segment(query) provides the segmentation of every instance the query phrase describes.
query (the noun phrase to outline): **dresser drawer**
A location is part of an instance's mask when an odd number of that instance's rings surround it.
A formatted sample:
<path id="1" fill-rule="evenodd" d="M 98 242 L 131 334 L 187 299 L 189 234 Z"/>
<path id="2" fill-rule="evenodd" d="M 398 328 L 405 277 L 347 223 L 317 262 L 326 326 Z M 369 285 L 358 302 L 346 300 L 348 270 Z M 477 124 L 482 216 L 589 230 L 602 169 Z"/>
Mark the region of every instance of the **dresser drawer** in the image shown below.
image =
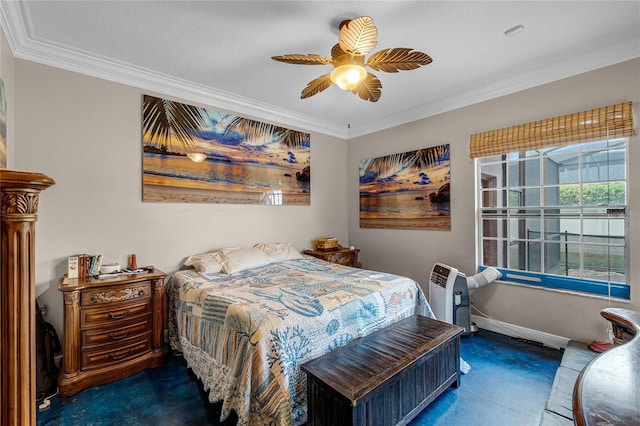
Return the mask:
<path id="1" fill-rule="evenodd" d="M 83 307 L 87 307 L 110 303 L 117 303 L 130 301 L 145 298 L 149 298 L 151 294 L 151 283 L 147 281 L 124 285 L 89 289 L 82 292 L 82 298 L 81 303 Z"/>
<path id="2" fill-rule="evenodd" d="M 115 327 L 90 329 L 81 331 L 81 347 L 84 349 L 117 342 L 134 340 L 143 335 L 148 335 L 151 331 L 151 317 L 148 315 L 138 321 Z"/>
<path id="3" fill-rule="evenodd" d="M 82 369 L 85 370 L 107 366 L 111 364 L 118 364 L 141 355 L 148 354 L 151 350 L 151 345 L 150 340 L 146 334 L 140 338 L 131 342 L 124 342 L 99 348 L 94 350 L 86 350 L 82 351 Z"/>
<path id="4" fill-rule="evenodd" d="M 86 309 L 82 310 L 80 324 L 81 328 L 96 327 L 108 327 L 109 329 L 120 326 L 131 321 L 150 315 L 151 311 L 151 304 L 149 299 L 144 299 L 134 303 L 120 304 L 105 308 L 97 309 Z"/>

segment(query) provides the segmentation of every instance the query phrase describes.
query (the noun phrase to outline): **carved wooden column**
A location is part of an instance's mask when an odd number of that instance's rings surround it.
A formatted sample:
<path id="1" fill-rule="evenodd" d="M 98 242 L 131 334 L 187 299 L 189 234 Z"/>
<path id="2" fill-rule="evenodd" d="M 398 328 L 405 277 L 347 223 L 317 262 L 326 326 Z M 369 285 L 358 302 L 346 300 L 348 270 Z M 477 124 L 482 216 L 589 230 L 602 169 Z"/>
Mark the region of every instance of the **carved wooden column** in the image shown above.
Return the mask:
<path id="1" fill-rule="evenodd" d="M 156 279 L 152 281 L 152 289 L 153 299 L 152 297 L 153 309 L 152 334 L 152 349 L 154 353 L 159 353 L 164 351 L 164 337 L 163 333 L 164 325 L 164 309 L 165 305 L 164 298 L 164 279 Z"/>
<path id="2" fill-rule="evenodd" d="M 63 354 L 66 354 L 62 359 L 62 371 L 61 375 L 64 380 L 70 379 L 78 375 L 80 370 L 79 349 L 81 347 L 80 338 L 80 333 L 76 332 L 81 320 L 80 315 L 80 290 L 69 291 L 64 293 L 64 312 L 65 324 L 63 344 Z"/>
<path id="3" fill-rule="evenodd" d="M 55 183 L 51 178 L 39 173 L 0 169 L 1 280 L 0 285 L 0 426 L 36 425 L 35 346 L 35 224 L 37 216 L 39 193 Z"/>

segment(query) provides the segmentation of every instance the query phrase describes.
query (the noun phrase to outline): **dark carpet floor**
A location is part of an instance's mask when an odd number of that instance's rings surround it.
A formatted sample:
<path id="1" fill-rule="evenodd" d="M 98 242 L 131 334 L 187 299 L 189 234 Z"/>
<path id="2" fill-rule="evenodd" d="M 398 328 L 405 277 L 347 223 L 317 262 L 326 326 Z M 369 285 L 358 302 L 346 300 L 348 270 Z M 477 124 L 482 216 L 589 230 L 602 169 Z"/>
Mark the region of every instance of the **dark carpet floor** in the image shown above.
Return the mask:
<path id="1" fill-rule="evenodd" d="M 462 376 L 460 387 L 446 391 L 411 422 L 410 426 L 444 425 L 451 426 L 461 425 L 486 426 L 538 425 L 562 355 L 561 351 L 535 345 L 481 329 L 477 334 L 461 339 L 461 355 L 471 366 L 471 372 Z M 69 398 L 52 397 L 50 408 L 37 414 L 38 426 L 51 425 L 155 425 L 234 425 L 235 418 L 219 423 L 220 404 L 209 404 L 200 382 L 190 371 L 181 357 L 170 356 L 167 365 L 156 369 L 150 369 L 116 382 L 87 389 Z"/>

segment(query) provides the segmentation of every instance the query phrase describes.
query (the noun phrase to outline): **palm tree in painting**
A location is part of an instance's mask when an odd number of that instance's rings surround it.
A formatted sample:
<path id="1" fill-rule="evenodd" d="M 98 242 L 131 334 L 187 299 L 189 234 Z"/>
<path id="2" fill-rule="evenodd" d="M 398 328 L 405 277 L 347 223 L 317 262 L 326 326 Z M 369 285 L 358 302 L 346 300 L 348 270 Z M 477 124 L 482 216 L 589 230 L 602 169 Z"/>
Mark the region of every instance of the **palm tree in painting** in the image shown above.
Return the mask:
<path id="1" fill-rule="evenodd" d="M 171 136 L 175 137 L 181 147 L 189 149 L 193 146 L 193 134 L 206 123 L 207 115 L 203 108 L 145 95 L 143 105 L 143 133 L 148 135 L 149 141 L 162 151 L 168 151 L 172 142 Z M 267 137 L 289 148 L 302 148 L 308 143 L 308 134 L 301 132 L 237 116 L 228 115 L 231 119 L 226 127 L 224 136 L 228 136 L 234 132 L 240 134 L 246 139 L 253 139 Z"/>
<path id="2" fill-rule="evenodd" d="M 390 172 L 395 171 L 407 166 L 416 169 L 423 169 L 431 167 L 449 159 L 449 145 L 447 144 L 407 152 L 394 154 L 369 160 L 365 165 L 363 172 L 373 172 L 379 175 L 385 175 Z"/>
<path id="3" fill-rule="evenodd" d="M 162 151 L 166 152 L 171 151 L 172 145 L 174 139 L 179 143 L 181 148 L 190 149 L 194 144 L 193 139 L 193 135 L 201 126 L 205 124 L 205 116 L 203 108 L 145 95 L 143 102 L 143 135 L 147 135 L 148 141 L 153 144 Z"/>
<path id="4" fill-rule="evenodd" d="M 250 140 L 258 138 L 267 137 L 279 143 L 288 148 L 302 148 L 308 141 L 308 134 L 302 132 L 273 125 L 237 116 L 233 116 L 226 128 L 225 135 L 235 132 Z"/>

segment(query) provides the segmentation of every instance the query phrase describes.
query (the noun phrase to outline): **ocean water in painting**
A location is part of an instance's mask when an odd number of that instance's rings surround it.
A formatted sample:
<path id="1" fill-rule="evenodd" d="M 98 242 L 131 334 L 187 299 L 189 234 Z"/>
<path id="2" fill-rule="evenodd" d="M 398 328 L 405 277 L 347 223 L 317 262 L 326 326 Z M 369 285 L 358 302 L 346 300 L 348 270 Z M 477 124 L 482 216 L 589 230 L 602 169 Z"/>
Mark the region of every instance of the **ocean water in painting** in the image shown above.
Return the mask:
<path id="1" fill-rule="evenodd" d="M 170 179 L 176 179 L 192 181 L 192 186 L 217 190 L 231 191 L 236 190 L 262 190 L 279 189 L 285 192 L 308 192 L 310 188 L 310 182 L 297 180 L 293 169 L 271 164 L 265 164 L 246 162 L 236 163 L 226 160 L 218 160 L 212 159 L 206 160 L 201 163 L 196 163 L 185 156 L 179 156 L 145 153 L 144 156 L 145 174 Z"/>
<path id="2" fill-rule="evenodd" d="M 408 191 L 406 192 L 399 192 L 361 195 L 360 200 L 360 217 L 402 218 L 406 219 L 411 218 L 425 218 L 434 216 L 449 215 L 450 211 L 450 202 L 438 203 L 431 203 L 427 194 L 423 191 Z"/>

